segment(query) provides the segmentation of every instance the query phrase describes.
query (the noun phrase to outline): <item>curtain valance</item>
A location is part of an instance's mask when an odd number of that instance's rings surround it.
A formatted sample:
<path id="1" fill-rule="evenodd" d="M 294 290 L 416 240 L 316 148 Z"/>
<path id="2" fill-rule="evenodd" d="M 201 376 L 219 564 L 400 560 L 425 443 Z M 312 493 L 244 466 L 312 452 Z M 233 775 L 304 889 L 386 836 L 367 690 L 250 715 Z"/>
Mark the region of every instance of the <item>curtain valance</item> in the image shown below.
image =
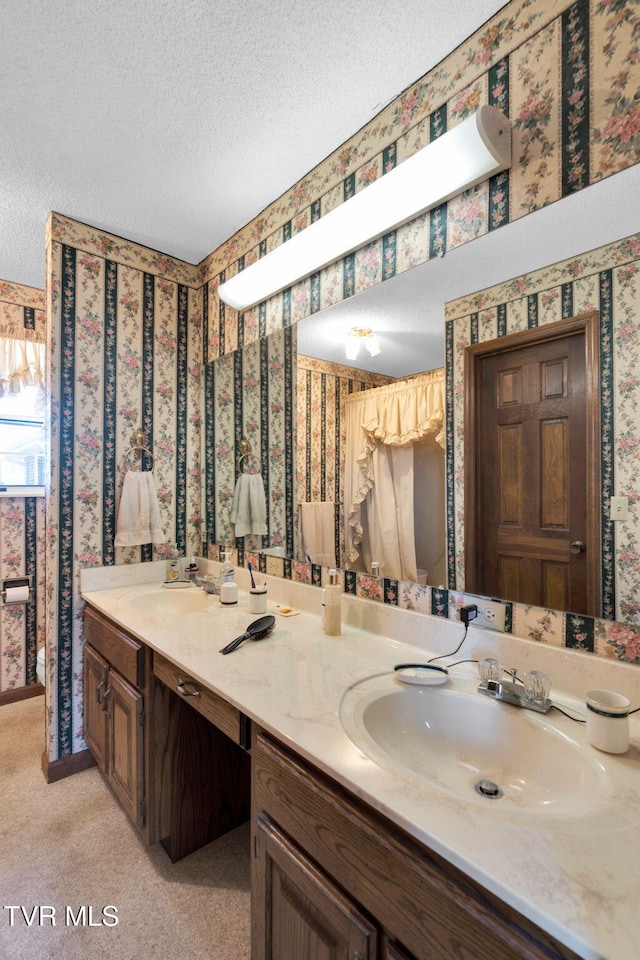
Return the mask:
<path id="1" fill-rule="evenodd" d="M 45 344 L 31 340 L 16 339 L 3 335 L 0 331 L 0 396 L 18 395 L 26 386 L 35 386 L 44 392 L 45 378 Z"/>
<path id="2" fill-rule="evenodd" d="M 359 421 L 363 436 L 363 446 L 358 452 L 358 456 L 373 448 L 376 442 L 394 446 L 405 446 L 434 434 L 436 441 L 443 449 L 445 445 L 444 428 L 444 369 L 439 369 L 417 377 L 401 381 L 382 387 L 353 394 L 345 399 L 345 405 L 355 404 L 359 406 Z"/>
<path id="3" fill-rule="evenodd" d="M 363 535 L 362 516 L 362 505 L 375 483 L 372 455 L 379 444 L 391 447 L 410 447 L 414 443 L 432 436 L 441 447 L 445 447 L 444 416 L 444 368 L 405 380 L 395 382 L 387 386 L 359 392 L 345 398 L 345 429 L 346 435 L 344 481 L 345 505 L 345 564 L 348 569 L 358 560 Z"/>

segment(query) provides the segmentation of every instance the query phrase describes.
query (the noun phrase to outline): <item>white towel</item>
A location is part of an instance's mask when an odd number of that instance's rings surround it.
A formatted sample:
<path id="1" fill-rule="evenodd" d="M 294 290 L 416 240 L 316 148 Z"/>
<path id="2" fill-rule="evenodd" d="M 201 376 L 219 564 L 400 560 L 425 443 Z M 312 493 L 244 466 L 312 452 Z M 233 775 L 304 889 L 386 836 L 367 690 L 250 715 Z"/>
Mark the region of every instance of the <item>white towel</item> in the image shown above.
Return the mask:
<path id="1" fill-rule="evenodd" d="M 267 535 L 266 514 L 266 501 L 263 482 L 261 474 L 249 474 L 241 473 L 236 483 L 232 508 L 231 521 L 235 526 L 235 537 L 241 537 L 247 535 Z"/>
<path id="2" fill-rule="evenodd" d="M 336 567 L 335 540 L 335 503 L 328 501 L 304 502 L 299 504 L 299 541 L 302 545 L 302 551 L 304 558 L 309 557 L 313 563 L 332 567 Z"/>
<path id="3" fill-rule="evenodd" d="M 114 542 L 115 546 L 130 546 L 154 543 L 166 543 L 166 537 L 161 527 L 159 507 L 153 475 L 150 471 L 128 471 L 125 476 L 117 517 L 117 530 Z"/>

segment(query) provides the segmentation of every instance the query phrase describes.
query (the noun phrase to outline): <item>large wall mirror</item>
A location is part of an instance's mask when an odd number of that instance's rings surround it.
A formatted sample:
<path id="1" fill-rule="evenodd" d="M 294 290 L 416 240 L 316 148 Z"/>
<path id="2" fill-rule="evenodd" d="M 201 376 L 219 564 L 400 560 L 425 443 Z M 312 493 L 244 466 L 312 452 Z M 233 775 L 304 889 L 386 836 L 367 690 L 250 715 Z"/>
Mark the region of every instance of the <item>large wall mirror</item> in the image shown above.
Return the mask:
<path id="1" fill-rule="evenodd" d="M 463 409 L 465 388 L 462 355 L 455 324 L 450 325 L 448 345 L 445 340 L 445 304 L 630 236 L 637 229 L 628 200 L 640 188 L 639 168 L 632 168 L 463 246 L 332 307 L 208 366 L 223 373 L 228 404 L 241 392 L 245 405 L 252 391 L 262 395 L 262 416 L 271 418 L 276 428 L 267 445 L 256 424 L 256 471 L 267 457 L 273 469 L 268 495 L 272 527 L 264 549 L 267 554 L 294 557 L 300 554 L 298 502 L 339 500 L 344 487 L 344 476 L 336 477 L 341 455 L 334 438 L 323 435 L 322 420 L 311 417 L 312 407 L 339 403 L 335 390 L 313 393 L 314 371 L 322 375 L 326 363 L 340 368 L 355 393 L 363 382 L 370 388 L 447 366 L 447 422 L 456 430 L 453 406 Z M 440 489 L 434 474 L 431 485 L 442 509 L 449 547 L 440 564 L 433 554 L 425 559 L 421 544 L 419 581 L 430 570 L 428 582 L 460 590 L 464 585 L 463 435 L 449 437 L 449 460 Z M 362 348 L 350 375 L 342 333 L 352 327 L 370 328 L 380 341 L 381 353 L 373 358 Z M 230 513 L 235 467 L 228 464 L 222 499 L 220 477 L 214 490 L 207 479 L 206 497 L 216 499 L 219 517 Z M 603 604 L 603 617 L 637 622 L 638 608 L 624 602 L 615 606 Z M 616 550 L 604 549 L 600 558 L 603 583 L 615 580 Z M 215 541 L 232 543 L 233 527 L 218 522 Z M 344 565 L 344 542 L 338 537 L 335 544 L 336 563 Z M 220 461 L 230 444 L 215 438 L 216 461 Z M 307 489 L 286 482 L 287 471 L 299 480 L 303 476 Z M 248 539 L 244 549 L 261 550 L 262 541 Z M 300 471 L 297 457 L 304 457 L 312 470 Z M 244 428 L 236 416 L 235 432 L 239 437 Z M 209 410 L 215 423 L 224 410 Z M 285 411 L 290 398 L 290 422 Z M 306 390 L 303 403 L 299 396 L 300 389 Z"/>

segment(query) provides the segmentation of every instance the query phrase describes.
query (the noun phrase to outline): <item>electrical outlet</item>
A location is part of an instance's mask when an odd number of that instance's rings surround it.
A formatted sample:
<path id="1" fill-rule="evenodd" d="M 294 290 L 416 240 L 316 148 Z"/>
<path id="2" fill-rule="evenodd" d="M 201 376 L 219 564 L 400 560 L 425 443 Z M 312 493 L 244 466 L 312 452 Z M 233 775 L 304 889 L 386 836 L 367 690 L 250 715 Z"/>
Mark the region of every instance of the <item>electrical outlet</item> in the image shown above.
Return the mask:
<path id="1" fill-rule="evenodd" d="M 474 603 L 477 607 L 477 616 L 472 622 L 473 626 L 489 629 L 499 632 L 504 632 L 505 628 L 506 609 L 505 604 L 499 601 L 475 597 L 470 598 L 465 598 L 465 603 Z"/>
<path id="2" fill-rule="evenodd" d="M 625 496 L 612 496 L 610 502 L 610 521 L 624 521 L 628 519 L 628 498 Z"/>

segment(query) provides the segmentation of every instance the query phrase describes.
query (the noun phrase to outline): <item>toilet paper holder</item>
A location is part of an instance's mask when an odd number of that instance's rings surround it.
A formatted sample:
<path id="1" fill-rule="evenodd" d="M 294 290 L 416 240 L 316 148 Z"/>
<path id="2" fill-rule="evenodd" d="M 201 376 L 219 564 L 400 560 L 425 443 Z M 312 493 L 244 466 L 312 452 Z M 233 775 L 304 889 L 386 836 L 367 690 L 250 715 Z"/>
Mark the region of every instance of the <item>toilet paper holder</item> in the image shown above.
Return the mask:
<path id="1" fill-rule="evenodd" d="M 31 598 L 31 575 L 19 577 L 3 579 L 2 582 L 0 593 L 4 605 L 15 603 L 27 603 Z M 27 587 L 28 593 L 26 598 L 11 600 L 11 593 L 14 589 Z"/>

